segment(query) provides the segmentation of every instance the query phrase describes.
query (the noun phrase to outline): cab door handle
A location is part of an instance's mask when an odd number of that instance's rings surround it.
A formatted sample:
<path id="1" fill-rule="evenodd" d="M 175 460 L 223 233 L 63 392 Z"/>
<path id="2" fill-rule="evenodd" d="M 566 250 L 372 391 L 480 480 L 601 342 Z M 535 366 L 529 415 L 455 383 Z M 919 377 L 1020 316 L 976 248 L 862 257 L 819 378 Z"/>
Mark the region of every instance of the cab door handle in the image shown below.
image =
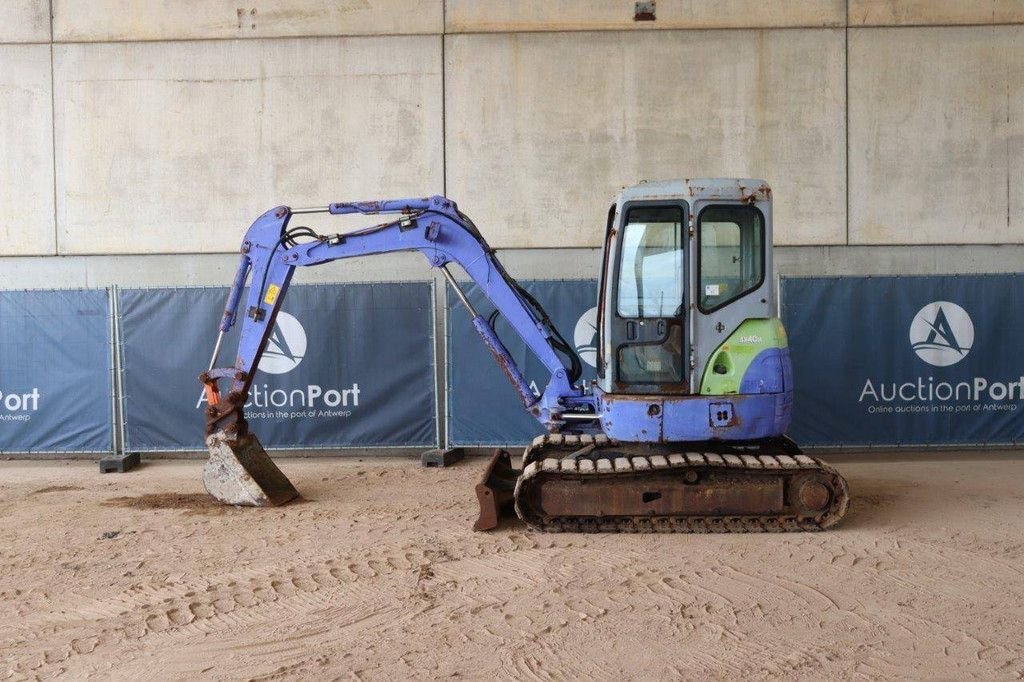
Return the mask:
<path id="1" fill-rule="evenodd" d="M 637 327 L 636 323 L 632 321 L 628 321 L 626 324 L 626 336 L 627 340 L 635 340 L 637 337 Z"/>

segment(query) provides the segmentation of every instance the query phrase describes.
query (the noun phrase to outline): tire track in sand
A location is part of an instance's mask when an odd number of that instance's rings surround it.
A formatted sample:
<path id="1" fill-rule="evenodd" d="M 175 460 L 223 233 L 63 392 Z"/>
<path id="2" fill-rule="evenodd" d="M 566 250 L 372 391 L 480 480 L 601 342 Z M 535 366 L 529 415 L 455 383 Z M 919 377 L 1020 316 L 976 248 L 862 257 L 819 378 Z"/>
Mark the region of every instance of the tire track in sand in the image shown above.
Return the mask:
<path id="1" fill-rule="evenodd" d="M 38 674 L 48 666 L 62 664 L 72 657 L 100 653 L 128 642 L 160 634 L 177 638 L 202 633 L 208 634 L 329 608 L 340 599 L 355 597 L 354 585 L 364 591 L 363 600 L 379 605 L 388 600 L 372 596 L 375 578 L 403 573 L 416 576 L 421 567 L 442 564 L 480 555 L 513 553 L 537 545 L 528 536 L 515 533 L 484 538 L 463 535 L 457 540 L 426 547 L 412 545 L 279 568 L 272 567 L 197 578 L 181 584 L 158 588 L 144 587 L 134 593 L 103 600 L 88 599 L 81 610 L 65 608 L 58 612 L 42 614 L 0 631 L 0 648 L 5 654 L 0 676 Z"/>

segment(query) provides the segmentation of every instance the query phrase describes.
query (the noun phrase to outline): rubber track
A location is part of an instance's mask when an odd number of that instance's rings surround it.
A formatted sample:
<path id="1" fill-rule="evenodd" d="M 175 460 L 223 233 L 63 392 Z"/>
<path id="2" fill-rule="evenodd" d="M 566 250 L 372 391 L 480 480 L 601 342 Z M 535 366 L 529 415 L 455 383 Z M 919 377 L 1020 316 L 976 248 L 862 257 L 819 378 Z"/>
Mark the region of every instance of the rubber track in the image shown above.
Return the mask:
<path id="1" fill-rule="evenodd" d="M 604 436 L 554 434 L 537 437 L 523 454 L 523 472 L 515 485 L 515 506 L 517 514 L 533 529 L 549 532 L 720 533 L 821 531 L 835 526 L 848 511 L 850 500 L 847 482 L 843 476 L 822 460 L 801 454 L 730 454 L 683 452 L 668 454 L 622 456 L 631 449 L 639 451 L 638 446 L 620 444 Z M 654 517 L 647 516 L 543 518 L 521 505 L 525 491 L 545 477 L 559 478 L 633 476 L 650 471 L 673 470 L 694 470 L 725 469 L 755 471 L 773 470 L 816 471 L 829 475 L 835 483 L 833 498 L 829 508 L 812 516 L 775 515 L 761 516 L 702 516 Z M 568 456 L 589 445 L 595 446 L 583 459 Z M 601 457 L 602 450 L 614 450 L 616 455 Z"/>

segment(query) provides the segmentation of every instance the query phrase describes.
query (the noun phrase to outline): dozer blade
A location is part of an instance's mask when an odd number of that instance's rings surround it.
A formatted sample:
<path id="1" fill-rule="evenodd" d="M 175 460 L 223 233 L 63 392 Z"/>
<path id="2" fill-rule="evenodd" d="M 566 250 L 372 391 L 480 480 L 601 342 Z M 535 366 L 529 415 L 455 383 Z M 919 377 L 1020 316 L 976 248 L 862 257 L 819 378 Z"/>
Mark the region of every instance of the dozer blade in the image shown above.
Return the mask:
<path id="1" fill-rule="evenodd" d="M 260 507 L 281 505 L 297 497 L 299 493 L 288 479 L 273 462 L 256 437 L 251 433 L 234 440 L 221 430 L 207 437 L 206 442 L 210 456 L 203 470 L 204 485 L 211 496 L 225 504 Z"/>
<path id="2" fill-rule="evenodd" d="M 497 450 L 486 468 L 480 481 L 475 488 L 480 507 L 479 516 L 472 529 L 476 531 L 484 531 L 493 529 L 498 526 L 501 518 L 516 516 L 513 507 L 515 485 L 520 472 L 512 468 L 510 454 L 503 450 Z"/>

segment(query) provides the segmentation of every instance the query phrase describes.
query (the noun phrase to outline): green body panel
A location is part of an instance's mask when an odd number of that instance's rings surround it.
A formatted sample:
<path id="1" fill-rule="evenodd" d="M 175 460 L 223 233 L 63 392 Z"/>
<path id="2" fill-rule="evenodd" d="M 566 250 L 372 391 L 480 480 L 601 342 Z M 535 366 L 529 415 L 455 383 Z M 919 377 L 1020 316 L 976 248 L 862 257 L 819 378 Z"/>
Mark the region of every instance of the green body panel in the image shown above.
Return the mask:
<path id="1" fill-rule="evenodd" d="M 703 395 L 716 395 L 737 394 L 744 376 L 754 358 L 764 350 L 774 348 L 787 348 L 788 341 L 784 327 L 778 318 L 747 319 L 720 345 L 712 355 L 704 369 L 699 391 Z M 724 368 L 724 373 L 715 372 L 715 367 Z"/>

